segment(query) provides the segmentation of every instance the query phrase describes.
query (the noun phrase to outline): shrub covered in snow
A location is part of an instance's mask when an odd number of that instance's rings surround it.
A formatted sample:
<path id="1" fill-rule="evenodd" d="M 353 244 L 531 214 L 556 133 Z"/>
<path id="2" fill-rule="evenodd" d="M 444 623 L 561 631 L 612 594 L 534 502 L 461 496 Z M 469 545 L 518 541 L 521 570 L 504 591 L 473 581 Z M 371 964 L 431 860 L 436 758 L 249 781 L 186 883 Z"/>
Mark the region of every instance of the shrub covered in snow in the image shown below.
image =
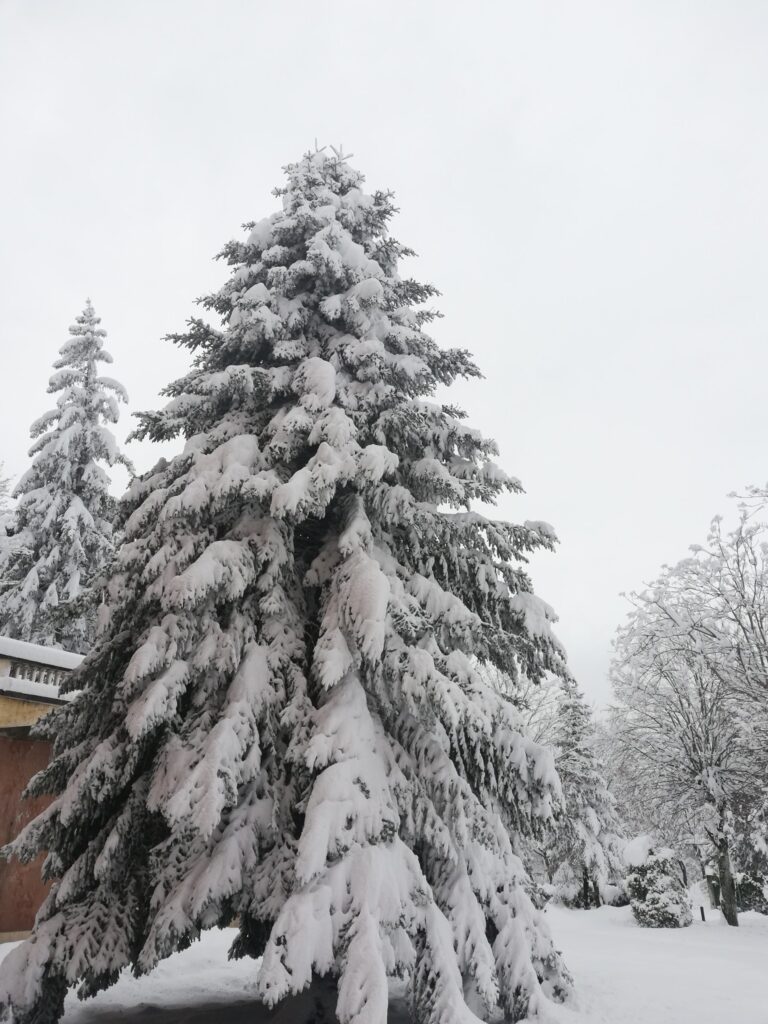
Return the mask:
<path id="1" fill-rule="evenodd" d="M 753 911 L 763 914 L 768 914 L 768 879 L 759 872 L 744 872 L 735 874 L 737 904 L 739 912 Z"/>
<path id="2" fill-rule="evenodd" d="M 55 759 L 30 788 L 56 797 L 12 847 L 25 860 L 49 849 L 46 871 L 56 881 L 29 939 L 8 957 L 0 974 L 0 994 L 18 1024 L 57 1019 L 67 987 L 79 983 L 85 996 L 113 983 L 125 965 L 146 971 L 217 924 L 240 920 L 234 955 L 261 956 L 257 990 L 270 1006 L 307 986 L 315 973 L 336 978 L 341 1024 L 385 1024 L 390 975 L 406 977 L 416 1024 L 460 1024 L 537 1015 L 547 996 L 562 998 L 570 983 L 543 916 L 532 900 L 514 842 L 547 822 L 560 792 L 551 752 L 525 737 L 515 704 L 484 681 L 476 665 L 490 660 L 512 679 L 564 672 L 564 656 L 551 631 L 553 611 L 534 595 L 523 564 L 527 553 L 555 542 L 546 523 L 507 524 L 471 509 L 521 486 L 494 464 L 495 445 L 465 423 L 461 410 L 434 398 L 438 388 L 478 372 L 466 350 L 441 350 L 426 332 L 434 290 L 399 274 L 404 248 L 387 232 L 394 205 L 389 192 L 364 193 L 362 177 L 340 156 L 318 152 L 288 167 L 281 208 L 224 249 L 230 280 L 203 304 L 224 319 L 220 329 L 197 318 L 177 341 L 195 354 L 192 372 L 169 387 L 166 409 L 143 416 L 141 434 L 155 439 L 186 438 L 184 451 L 131 485 L 124 538 L 108 588 L 110 617 L 102 640 L 70 682 L 82 694 L 55 717 Z"/>
<path id="3" fill-rule="evenodd" d="M 605 885 L 601 893 L 605 905 L 616 907 L 626 907 L 629 903 L 629 899 L 627 894 L 625 880 L 620 878 L 616 883 L 609 883 Z"/>
<path id="4" fill-rule="evenodd" d="M 630 848 L 628 861 L 632 869 L 626 880 L 626 887 L 634 917 L 642 927 L 670 928 L 684 927 L 693 923 L 690 903 L 687 893 L 673 863 L 674 853 L 666 847 L 656 851 L 646 846 L 647 852 L 643 857 L 638 856 L 636 851 Z"/>
<path id="5" fill-rule="evenodd" d="M 736 902 L 739 911 L 753 911 L 768 915 L 768 822 L 766 818 L 768 811 L 768 803 L 757 804 L 753 801 L 745 800 L 738 802 L 733 821 L 733 854 L 737 870 L 734 875 Z"/>

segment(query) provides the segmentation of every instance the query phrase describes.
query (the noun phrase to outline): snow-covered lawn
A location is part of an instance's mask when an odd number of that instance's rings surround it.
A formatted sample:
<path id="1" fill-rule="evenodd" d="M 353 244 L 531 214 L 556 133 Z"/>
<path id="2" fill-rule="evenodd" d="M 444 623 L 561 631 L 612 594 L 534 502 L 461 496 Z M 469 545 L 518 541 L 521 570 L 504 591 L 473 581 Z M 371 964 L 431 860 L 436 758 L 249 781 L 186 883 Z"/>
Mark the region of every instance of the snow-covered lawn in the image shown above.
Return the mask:
<path id="1" fill-rule="evenodd" d="M 547 913 L 555 938 L 576 981 L 575 1006 L 557 1009 L 556 1020 L 565 1024 L 768 1024 L 766 981 L 768 977 L 768 917 L 752 913 L 741 915 L 739 928 L 728 928 L 717 913 L 707 909 L 707 923 L 695 919 L 692 926 L 680 930 L 646 929 L 636 926 L 629 908 L 572 911 L 550 906 Z"/>
<path id="2" fill-rule="evenodd" d="M 574 1005 L 557 1008 L 552 1018 L 560 1024 L 767 1024 L 768 1012 L 765 989 L 768 972 L 768 919 L 755 914 L 742 915 L 739 929 L 729 929 L 709 910 L 709 922 L 678 931 L 636 928 L 628 908 L 574 912 L 551 906 L 547 912 L 555 937 L 578 984 Z M 310 1017 L 313 1001 L 305 995 L 271 1013 L 255 1006 L 253 962 L 227 962 L 225 954 L 235 932 L 209 931 L 197 945 L 163 962 L 151 976 L 139 980 L 125 975 L 116 986 L 83 1004 L 70 995 L 62 1024 L 266 1024 L 303 1024 Z M 391 1024 L 405 1020 L 403 1013 L 390 1014 Z M 0 946 L 0 958 L 12 945 Z"/>

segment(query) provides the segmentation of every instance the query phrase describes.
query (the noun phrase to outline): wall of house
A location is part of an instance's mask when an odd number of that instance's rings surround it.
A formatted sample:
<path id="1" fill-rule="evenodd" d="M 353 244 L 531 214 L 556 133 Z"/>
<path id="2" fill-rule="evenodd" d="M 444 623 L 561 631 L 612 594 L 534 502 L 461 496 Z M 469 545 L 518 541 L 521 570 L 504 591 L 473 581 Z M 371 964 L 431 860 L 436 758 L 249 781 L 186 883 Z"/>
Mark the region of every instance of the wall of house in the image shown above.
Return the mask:
<path id="1" fill-rule="evenodd" d="M 10 697 L 0 692 L 0 730 L 16 730 L 34 725 L 42 716 L 51 710 L 51 706 L 39 701 Z M 3 680 L 0 676 L 0 691 L 2 690 Z"/>
<path id="2" fill-rule="evenodd" d="M 49 798 L 22 800 L 22 793 L 31 777 L 47 765 L 51 754 L 51 744 L 47 741 L 30 736 L 30 728 L 44 715 L 68 699 L 60 696 L 59 687 L 70 671 L 81 662 L 81 656 L 20 641 L 0 635 L 0 847 L 14 839 L 25 825 L 47 806 Z M 36 861 L 25 866 L 14 860 L 9 862 L 0 858 L 0 942 L 19 937 L 31 928 L 36 914 L 49 889 L 40 879 L 43 855 Z"/>
<path id="3" fill-rule="evenodd" d="M 48 798 L 21 800 L 21 793 L 32 775 L 47 765 L 52 750 L 48 741 L 0 733 L 0 847 L 14 838 L 25 824 L 46 806 Z M 40 879 L 42 857 L 28 865 L 22 865 L 15 861 L 0 860 L 0 934 L 25 931 L 32 927 L 35 914 L 49 889 Z M 41 708 L 39 703 L 34 710 L 13 707 L 14 717 L 40 715 Z M 10 717 L 6 706 L 3 719 Z M 27 703 L 13 701 L 14 705 Z"/>

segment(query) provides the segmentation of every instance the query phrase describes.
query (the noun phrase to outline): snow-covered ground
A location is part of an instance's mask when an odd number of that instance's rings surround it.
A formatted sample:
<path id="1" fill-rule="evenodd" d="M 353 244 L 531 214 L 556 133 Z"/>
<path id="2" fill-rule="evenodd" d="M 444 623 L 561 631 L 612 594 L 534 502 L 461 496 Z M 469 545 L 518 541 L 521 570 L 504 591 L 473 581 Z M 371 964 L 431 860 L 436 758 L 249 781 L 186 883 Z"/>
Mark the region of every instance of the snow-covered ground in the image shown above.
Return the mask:
<path id="1" fill-rule="evenodd" d="M 768 918 L 753 914 L 742 915 L 739 929 L 728 928 L 709 910 L 707 923 L 680 930 L 645 930 L 635 926 L 628 908 L 572 911 L 550 906 L 547 912 L 556 939 L 577 982 L 577 997 L 570 1007 L 557 1007 L 552 1019 L 562 1024 L 767 1024 L 768 1014 L 765 987 L 768 952 Z M 225 955 L 234 933 L 227 930 L 209 932 L 189 950 L 171 957 L 147 978 L 123 977 L 117 985 L 84 1004 L 69 996 L 63 1024 L 276 1024 L 303 1024 L 311 1016 L 312 1000 L 304 995 L 272 1012 L 254 1008 L 254 973 L 252 961 L 227 962 Z M 396 1011 L 390 1015 L 390 1024 L 407 1019 Z M 0 946 L 0 958 L 12 945 Z"/>
<path id="2" fill-rule="evenodd" d="M 554 1019 L 563 1024 L 768 1024 L 768 1002 L 765 989 L 768 959 L 768 918 L 754 913 L 742 914 L 739 928 L 729 928 L 715 911 L 706 910 L 707 923 L 697 920 L 685 929 L 647 929 L 636 926 L 628 907 L 581 911 L 550 907 L 546 910 L 555 938 L 576 981 L 576 996 L 573 1007 L 559 1008 Z"/>
<path id="3" fill-rule="evenodd" d="M 149 975 L 138 979 L 126 972 L 115 986 L 84 1002 L 79 1001 L 73 991 L 68 995 L 61 1024 L 304 1024 L 308 1020 L 326 1021 L 324 1017 L 316 1015 L 318 994 L 303 994 L 285 1002 L 271 1012 L 256 1000 L 254 960 L 228 961 L 227 954 L 236 933 L 235 929 L 216 929 L 204 933 L 202 939 L 187 950 L 169 957 Z M 407 1014 L 390 1012 L 390 1024 L 406 1024 Z M 13 947 L 16 943 L 0 944 L 0 959 Z M 335 993 L 322 1000 L 332 1007 L 335 1002 Z M 327 1015 L 327 1024 L 333 1024 L 334 1015 Z"/>

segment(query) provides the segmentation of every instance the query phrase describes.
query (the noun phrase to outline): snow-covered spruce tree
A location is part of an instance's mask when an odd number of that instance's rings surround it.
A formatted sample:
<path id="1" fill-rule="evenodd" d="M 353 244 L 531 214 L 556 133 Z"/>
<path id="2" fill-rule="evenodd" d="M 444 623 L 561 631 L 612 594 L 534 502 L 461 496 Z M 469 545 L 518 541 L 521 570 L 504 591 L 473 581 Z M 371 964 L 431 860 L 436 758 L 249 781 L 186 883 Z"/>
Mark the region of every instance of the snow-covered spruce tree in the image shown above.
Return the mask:
<path id="1" fill-rule="evenodd" d="M 112 533 L 117 504 L 108 491 L 109 479 L 101 465 L 128 464 L 118 450 L 115 439 L 105 424 L 118 421 L 118 400 L 128 400 L 122 385 L 99 374 L 99 364 L 113 361 L 102 345 L 106 334 L 89 300 L 69 331 L 71 338 L 61 347 L 47 391 L 58 395 L 56 407 L 32 423 L 31 436 L 35 441 L 29 453 L 33 461 L 13 492 L 17 500 L 7 540 L 0 551 L 0 633 L 19 639 L 84 653 L 92 641 L 96 605 L 89 591 L 90 583 L 104 568 L 113 551 Z"/>
<path id="2" fill-rule="evenodd" d="M 691 906 L 685 889 L 675 870 L 674 863 L 676 857 L 673 851 L 667 848 L 656 850 L 650 849 L 641 862 L 631 865 L 632 869 L 626 881 L 632 912 L 638 924 L 643 927 L 664 928 L 688 927 L 692 922 Z"/>
<path id="3" fill-rule="evenodd" d="M 557 704 L 551 740 L 556 750 L 556 765 L 564 795 L 564 813 L 559 817 L 550 841 L 544 845 L 546 859 L 556 891 L 565 902 L 584 907 L 601 904 L 610 883 L 620 883 L 623 873 L 621 828 L 613 796 L 610 792 L 594 748 L 594 724 L 591 711 L 575 683 L 567 678 L 562 682 Z"/>
<path id="4" fill-rule="evenodd" d="M 0 461 L 0 515 L 1 515 L 7 512 L 9 505 L 10 479 L 3 476 L 4 464 Z"/>
<path id="5" fill-rule="evenodd" d="M 563 998 L 570 984 L 509 838 L 548 817 L 559 788 L 551 754 L 521 734 L 514 705 L 482 681 L 470 658 L 494 662 L 511 675 L 565 670 L 548 608 L 533 595 L 521 564 L 526 552 L 554 542 L 545 524 L 507 525 L 470 510 L 470 505 L 520 487 L 491 462 L 496 446 L 464 423 L 458 409 L 429 400 L 438 386 L 478 372 L 466 351 L 439 349 L 423 330 L 433 315 L 421 306 L 435 291 L 397 273 L 406 250 L 386 232 L 394 209 L 391 194 L 362 192 L 363 178 L 344 161 L 319 151 L 288 167 L 281 211 L 249 227 L 248 239 L 225 246 L 230 280 L 203 304 L 223 317 L 223 330 L 196 319 L 176 341 L 197 353 L 194 370 L 166 390 L 172 399 L 161 413 L 143 415 L 140 436 L 188 439 L 183 453 L 130 486 L 123 543 L 110 584 L 111 617 L 102 640 L 70 682 L 82 694 L 56 716 L 54 760 L 30 790 L 57 794 L 50 808 L 26 828 L 12 848 L 25 860 L 48 848 L 47 873 L 57 880 L 29 938 L 5 960 L 0 989 L 15 1024 L 56 1020 L 67 988 L 79 981 L 84 996 L 110 985 L 127 963 L 142 973 L 213 925 L 241 921 L 233 955 L 263 955 L 257 988 L 269 1005 L 309 985 L 314 973 L 338 978 L 337 1016 L 343 1024 L 385 1024 L 389 975 L 408 977 L 416 1024 L 456 1024 L 536 1014 L 546 997 Z"/>
<path id="6" fill-rule="evenodd" d="M 4 468 L 4 464 L 0 461 L 0 561 L 3 557 L 3 549 L 6 543 L 7 532 L 11 524 L 11 504 L 9 499 L 10 495 L 10 479 L 3 476 Z"/>

